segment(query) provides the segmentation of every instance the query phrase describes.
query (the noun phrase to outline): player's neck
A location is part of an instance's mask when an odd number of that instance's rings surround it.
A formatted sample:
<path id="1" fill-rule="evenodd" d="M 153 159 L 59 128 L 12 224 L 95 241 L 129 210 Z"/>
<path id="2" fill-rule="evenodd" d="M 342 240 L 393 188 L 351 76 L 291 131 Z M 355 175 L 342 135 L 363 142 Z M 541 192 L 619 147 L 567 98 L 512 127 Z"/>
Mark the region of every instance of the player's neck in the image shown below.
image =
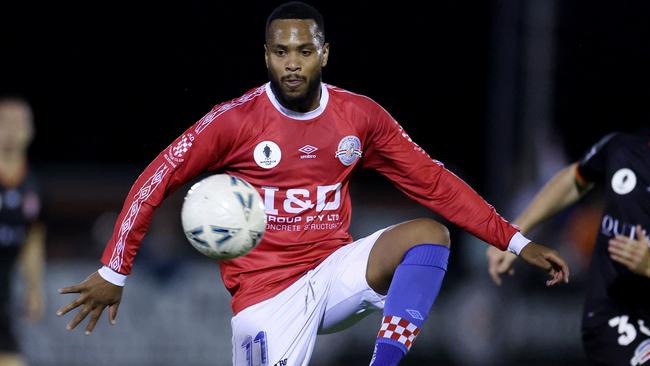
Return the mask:
<path id="1" fill-rule="evenodd" d="M 315 87 L 313 91 L 308 94 L 304 99 L 291 101 L 285 99 L 279 90 L 276 89 L 275 85 L 271 82 L 271 89 L 278 103 L 283 107 L 291 111 L 299 113 L 307 113 L 311 112 L 315 110 L 320 106 L 321 98 L 321 83 L 317 83 L 317 88 Z"/>
<path id="2" fill-rule="evenodd" d="M 299 103 L 297 103 L 293 106 L 289 106 L 285 105 L 285 107 L 296 112 L 302 113 L 306 113 L 311 112 L 315 110 L 319 107 L 320 103 L 321 95 L 321 91 L 320 87 L 307 98 Z"/>

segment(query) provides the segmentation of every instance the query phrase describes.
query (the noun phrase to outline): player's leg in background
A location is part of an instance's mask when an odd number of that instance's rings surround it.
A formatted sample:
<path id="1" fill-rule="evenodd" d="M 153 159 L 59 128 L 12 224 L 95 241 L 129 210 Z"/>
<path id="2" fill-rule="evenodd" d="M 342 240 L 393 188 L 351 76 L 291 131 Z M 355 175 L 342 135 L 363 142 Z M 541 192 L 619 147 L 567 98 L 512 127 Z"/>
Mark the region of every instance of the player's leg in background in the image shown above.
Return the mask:
<path id="1" fill-rule="evenodd" d="M 0 366 L 24 366 L 26 365 L 23 361 L 22 357 L 18 354 L 14 353 L 4 353 L 0 352 Z"/>
<path id="2" fill-rule="evenodd" d="M 17 343 L 10 326 L 9 315 L 5 308 L 0 303 L 0 366 L 25 366 L 26 364 L 18 351 Z"/>
<path id="3" fill-rule="evenodd" d="M 369 255 L 366 276 L 369 286 L 377 292 L 382 294 L 387 293 L 382 323 L 375 346 L 375 350 L 371 362 L 372 366 L 397 365 L 410 348 L 426 319 L 439 291 L 446 271 L 449 254 L 450 239 L 448 230 L 442 224 L 430 219 L 418 219 L 396 225 L 383 232 L 376 241 Z"/>

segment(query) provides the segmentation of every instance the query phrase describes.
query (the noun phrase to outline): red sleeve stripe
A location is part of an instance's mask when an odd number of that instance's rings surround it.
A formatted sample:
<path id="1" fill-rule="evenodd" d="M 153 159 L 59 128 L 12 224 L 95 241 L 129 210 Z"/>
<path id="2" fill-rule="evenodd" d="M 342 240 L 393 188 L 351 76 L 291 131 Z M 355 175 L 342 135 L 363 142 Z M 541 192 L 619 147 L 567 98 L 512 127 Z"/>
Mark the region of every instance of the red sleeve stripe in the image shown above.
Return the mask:
<path id="1" fill-rule="evenodd" d="M 257 97 L 262 94 L 265 90 L 264 85 L 238 98 L 226 103 L 222 104 L 215 109 L 204 116 L 200 121 L 195 128 L 195 132 L 199 134 L 207 127 L 211 124 L 213 120 L 220 116 L 220 115 Z"/>
<path id="2" fill-rule="evenodd" d="M 119 273 L 122 266 L 126 241 L 126 239 L 136 219 L 142 204 L 152 194 L 169 171 L 169 166 L 166 164 L 162 164 L 150 178 L 145 183 L 135 196 L 133 202 L 130 207 L 121 224 L 118 239 L 107 267 Z"/>

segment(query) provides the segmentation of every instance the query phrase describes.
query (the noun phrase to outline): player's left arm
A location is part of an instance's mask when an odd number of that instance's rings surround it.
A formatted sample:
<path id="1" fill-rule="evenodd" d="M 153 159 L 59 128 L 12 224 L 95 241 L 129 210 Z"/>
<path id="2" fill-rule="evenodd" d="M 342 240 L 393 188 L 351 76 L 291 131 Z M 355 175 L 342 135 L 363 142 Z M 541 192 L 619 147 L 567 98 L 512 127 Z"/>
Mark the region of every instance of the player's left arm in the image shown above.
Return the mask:
<path id="1" fill-rule="evenodd" d="M 609 240 L 609 244 L 608 249 L 610 257 L 615 261 L 625 266 L 631 271 L 642 276 L 650 277 L 650 243 L 646 231 L 638 224 L 635 231 L 636 238 L 618 235 Z"/>
<path id="2" fill-rule="evenodd" d="M 590 190 L 593 184 L 580 176 L 578 162 L 567 166 L 558 172 L 535 196 L 531 202 L 515 220 L 514 224 L 525 234 L 541 223 L 567 207 L 575 203 Z M 513 263 L 517 257 L 511 253 L 500 251 L 493 247 L 489 247 L 486 252 L 488 263 L 488 271 L 494 282 L 498 285 L 502 283 L 501 275 L 505 273 L 514 275 Z"/>
<path id="3" fill-rule="evenodd" d="M 555 250 L 528 240 L 517 229 L 498 214 L 495 209 L 459 177 L 447 170 L 441 162 L 434 160 L 412 140 L 399 124 L 383 109 L 377 105 L 375 117 L 370 119 L 363 160 L 363 167 L 374 169 L 391 180 L 396 186 L 410 198 L 441 215 L 451 222 L 490 244 L 502 250 L 508 250 L 518 255 L 528 263 L 544 270 L 552 277 L 546 284 L 551 285 L 568 280 L 569 274 L 568 266 Z"/>
<path id="4" fill-rule="evenodd" d="M 25 242 L 21 250 L 18 263 L 26 284 L 25 289 L 25 295 L 26 315 L 31 321 L 36 321 L 42 319 L 44 308 L 43 283 L 43 273 L 45 265 L 45 236 L 46 230 L 44 224 L 37 222 L 31 225 L 27 233 Z"/>

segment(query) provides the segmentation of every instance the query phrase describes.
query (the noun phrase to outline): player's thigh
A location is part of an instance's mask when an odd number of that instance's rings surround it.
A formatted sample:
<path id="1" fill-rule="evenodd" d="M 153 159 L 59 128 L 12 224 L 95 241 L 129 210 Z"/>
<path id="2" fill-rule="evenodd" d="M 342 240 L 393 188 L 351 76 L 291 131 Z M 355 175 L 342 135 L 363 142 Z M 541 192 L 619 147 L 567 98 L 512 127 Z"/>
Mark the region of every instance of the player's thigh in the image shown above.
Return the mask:
<path id="1" fill-rule="evenodd" d="M 314 269 L 279 294 L 272 298 L 259 303 L 245 309 L 232 318 L 231 322 L 233 335 L 233 366 L 281 366 L 286 365 L 299 366 L 308 365 L 313 349 L 325 303 L 326 283 L 320 284 L 312 280 Z"/>
<path id="2" fill-rule="evenodd" d="M 369 285 L 376 291 L 383 294 L 387 293 L 389 287 L 394 273 L 397 267 L 401 262 L 406 252 L 414 246 L 422 244 L 433 244 L 450 246 L 449 231 L 445 226 L 434 220 L 427 218 L 420 218 L 392 226 L 382 233 L 377 239 L 369 255 L 366 275 Z"/>
<path id="3" fill-rule="evenodd" d="M 583 328 L 582 333 L 583 347 L 586 355 L 592 365 L 623 366 L 629 366 L 650 365 L 650 330 L 644 322 L 624 314 L 610 316 L 607 321 L 597 325 L 592 325 Z"/>
<path id="4" fill-rule="evenodd" d="M 377 293 L 369 286 L 366 276 L 369 254 L 372 248 L 379 237 L 386 229 L 382 229 L 364 238 L 358 240 L 340 249 L 336 253 L 341 259 L 336 265 L 335 275 L 330 286 L 323 319 L 319 333 L 323 334 L 336 332 L 344 329 L 354 324 L 374 311 L 383 309 L 385 296 Z"/>

